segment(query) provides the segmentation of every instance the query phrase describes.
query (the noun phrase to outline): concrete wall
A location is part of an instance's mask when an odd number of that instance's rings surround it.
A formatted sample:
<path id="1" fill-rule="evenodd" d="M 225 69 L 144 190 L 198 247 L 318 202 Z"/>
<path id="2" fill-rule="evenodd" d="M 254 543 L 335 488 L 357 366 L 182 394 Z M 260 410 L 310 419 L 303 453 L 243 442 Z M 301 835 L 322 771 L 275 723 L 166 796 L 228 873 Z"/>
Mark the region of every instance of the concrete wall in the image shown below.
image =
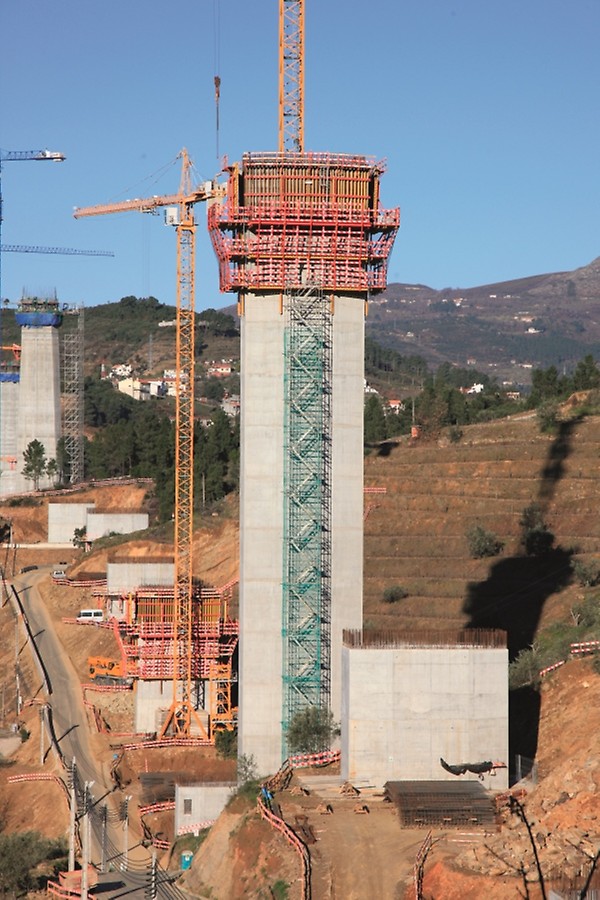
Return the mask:
<path id="1" fill-rule="evenodd" d="M 214 822 L 223 810 L 232 794 L 237 788 L 237 782 L 222 782 L 218 783 L 207 783 L 188 785 L 175 785 L 175 835 L 189 833 L 206 827 L 206 823 Z"/>
<path id="2" fill-rule="evenodd" d="M 149 521 L 148 514 L 144 513 L 128 513 L 89 513 L 87 521 L 87 539 L 92 541 L 110 534 L 110 533 L 127 534 L 147 529 Z"/>
<path id="3" fill-rule="evenodd" d="M 280 312 L 279 296 L 247 296 L 241 324 L 241 474 L 240 497 L 240 681 L 239 752 L 254 757 L 260 774 L 274 773 L 282 762 L 282 580 L 283 566 L 284 332 L 287 320 Z M 335 301 L 333 325 L 332 466 L 332 616 L 331 694 L 334 717 L 341 718 L 341 636 L 343 628 L 360 628 L 362 621 L 364 305 L 359 298 L 338 297 Z"/>
<path id="4" fill-rule="evenodd" d="M 246 298 L 244 315 L 241 320 L 241 437 L 240 528 L 240 623 L 238 753 L 254 756 L 260 774 L 276 772 L 281 762 L 282 676 L 283 464 L 283 404 L 284 376 L 283 340 L 284 318 L 279 313 L 279 297 L 258 297 L 251 295 Z"/>
<path id="5" fill-rule="evenodd" d="M 139 733 L 153 733 L 158 730 L 161 717 L 160 710 L 168 710 L 171 706 L 173 698 L 173 681 L 150 681 L 138 680 L 136 684 L 134 716 L 134 732 Z"/>
<path id="6" fill-rule="evenodd" d="M 48 543 L 65 543 L 73 540 L 75 530 L 87 527 L 88 513 L 94 509 L 95 503 L 50 503 L 48 505 Z"/>
<path id="7" fill-rule="evenodd" d="M 32 440 L 39 440 L 44 446 L 47 459 L 56 458 L 56 447 L 61 434 L 59 347 L 59 330 L 51 326 L 34 327 L 24 325 L 21 329 L 21 363 L 17 431 L 17 448 L 18 468 L 22 469 L 23 452 Z M 23 478 L 21 490 L 33 490 L 33 483 Z M 42 477 L 39 484 L 40 488 L 53 486 L 48 478 Z"/>
<path id="8" fill-rule="evenodd" d="M 150 733 L 159 732 L 162 727 L 173 704 L 173 683 L 171 679 L 160 680 L 156 679 L 150 680 L 139 679 L 136 683 L 134 714 L 134 730 L 139 733 Z M 191 724 L 191 736 L 207 737 L 209 724 L 209 716 L 207 711 L 201 707 L 194 711 Z M 192 684 L 192 693 L 194 697 L 199 696 L 202 704 L 202 698 L 208 697 L 208 682 L 200 681 Z M 177 685 L 177 702 L 180 702 L 183 682 L 179 681 Z"/>
<path id="9" fill-rule="evenodd" d="M 343 647 L 342 778 L 354 781 L 368 781 L 379 786 L 390 780 L 456 780 L 457 776 L 448 773 L 440 766 L 440 757 L 450 764 L 500 760 L 508 765 L 508 650 L 481 647 L 441 648 L 422 647 L 366 648 Z M 508 786 L 508 770 L 500 769 L 495 777 L 484 775 L 485 787 L 501 790 Z M 477 775 L 468 773 L 460 778 L 476 779 Z"/>
<path id="10" fill-rule="evenodd" d="M 17 435 L 18 407 L 20 386 L 19 382 L 0 382 L 0 425 L 1 431 L 0 454 L 3 458 L 0 462 L 0 496 L 11 494 L 23 489 L 22 485 L 24 480 L 21 474 L 24 462 L 22 456 L 18 458 Z M 12 463 L 5 457 L 13 457 L 16 461 Z M 26 489 L 32 488 L 30 484 Z"/>
<path id="11" fill-rule="evenodd" d="M 364 304 L 359 298 L 335 297 L 333 325 L 332 465 L 332 612 L 331 649 L 331 702 L 335 720 L 341 720 L 342 662 L 341 656 L 343 629 L 360 629 L 362 625 L 363 581 L 364 442 L 363 437 L 364 411 Z"/>
<path id="12" fill-rule="evenodd" d="M 174 586 L 174 563 L 155 563 L 141 561 L 143 562 L 117 563 L 107 563 L 107 594 L 119 594 L 124 592 L 135 591 L 138 587 L 163 585 Z"/>

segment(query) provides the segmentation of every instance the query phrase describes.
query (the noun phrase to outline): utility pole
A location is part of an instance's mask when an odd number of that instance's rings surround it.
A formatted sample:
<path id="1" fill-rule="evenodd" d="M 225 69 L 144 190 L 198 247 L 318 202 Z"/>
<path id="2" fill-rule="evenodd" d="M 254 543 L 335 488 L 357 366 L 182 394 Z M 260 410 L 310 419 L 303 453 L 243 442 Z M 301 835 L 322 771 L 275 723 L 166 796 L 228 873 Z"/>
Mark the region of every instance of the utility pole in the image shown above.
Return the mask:
<path id="1" fill-rule="evenodd" d="M 121 865 L 120 864 L 121 871 L 127 871 L 128 867 L 128 806 L 131 796 L 127 795 L 121 804 L 120 811 L 120 817 L 123 822 L 123 829 L 124 841 Z"/>
<path id="2" fill-rule="evenodd" d="M 19 655 L 19 618 L 17 613 L 15 617 L 15 685 L 16 695 L 15 702 L 17 731 L 18 729 L 18 724 L 20 713 L 21 694 L 20 693 L 20 676 L 18 659 Z"/>
<path id="3" fill-rule="evenodd" d="M 82 830 L 82 867 L 81 890 L 81 896 L 82 900 L 88 900 L 88 884 L 90 848 L 90 791 L 95 781 L 85 782 L 83 807 Z"/>
<path id="4" fill-rule="evenodd" d="M 77 810 L 76 787 L 75 788 L 76 774 L 76 762 L 75 757 L 73 757 L 69 775 L 70 811 L 69 838 L 68 871 L 72 872 L 75 868 L 75 829 Z"/>
<path id="5" fill-rule="evenodd" d="M 100 867 L 102 873 L 106 872 L 107 866 L 107 824 L 108 810 L 106 805 L 104 805 L 101 812 L 102 826 L 101 862 Z"/>
<path id="6" fill-rule="evenodd" d="M 149 876 L 149 883 L 145 889 L 145 896 L 146 900 L 154 900 L 157 896 L 157 857 L 156 848 L 152 847 L 152 858 Z"/>
<path id="7" fill-rule="evenodd" d="M 43 766 L 44 762 L 44 719 L 46 707 L 45 705 L 42 705 L 39 710 L 40 730 L 40 766 Z"/>

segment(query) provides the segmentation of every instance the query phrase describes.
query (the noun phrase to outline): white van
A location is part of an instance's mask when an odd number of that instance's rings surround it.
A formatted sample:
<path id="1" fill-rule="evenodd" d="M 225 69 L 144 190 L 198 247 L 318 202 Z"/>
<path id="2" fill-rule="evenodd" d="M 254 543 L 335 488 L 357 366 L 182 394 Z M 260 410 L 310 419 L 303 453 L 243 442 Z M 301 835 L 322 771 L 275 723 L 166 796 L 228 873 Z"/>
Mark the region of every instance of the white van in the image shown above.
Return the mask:
<path id="1" fill-rule="evenodd" d="M 104 619 L 104 612 L 100 609 L 81 609 L 77 616 L 77 622 L 83 623 L 94 622 L 102 622 Z"/>
<path id="2" fill-rule="evenodd" d="M 61 569 L 57 569 L 52 572 L 52 578 L 56 580 L 66 580 L 67 576 L 65 570 Z"/>

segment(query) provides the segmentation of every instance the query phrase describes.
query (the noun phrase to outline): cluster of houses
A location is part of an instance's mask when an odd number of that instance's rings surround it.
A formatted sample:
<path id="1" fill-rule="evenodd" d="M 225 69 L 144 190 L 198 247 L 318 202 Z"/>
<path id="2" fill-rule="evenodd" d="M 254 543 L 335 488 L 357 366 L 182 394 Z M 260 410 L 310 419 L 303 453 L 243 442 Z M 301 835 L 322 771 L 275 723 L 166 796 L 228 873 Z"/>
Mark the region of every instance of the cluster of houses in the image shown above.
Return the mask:
<path id="1" fill-rule="evenodd" d="M 161 377 L 145 378 L 134 377 L 132 366 L 128 364 L 121 364 L 113 366 L 108 371 L 103 363 L 101 370 L 101 378 L 110 380 L 118 390 L 137 401 L 144 401 L 154 398 L 175 397 L 177 388 L 177 372 L 173 369 L 164 369 Z M 206 377 L 227 378 L 235 373 L 233 359 L 223 359 L 216 361 L 207 361 L 203 363 Z M 222 400 L 219 405 L 230 418 L 238 415 L 240 410 L 240 397 L 226 391 Z M 182 374 L 182 383 L 187 382 L 187 373 Z"/>

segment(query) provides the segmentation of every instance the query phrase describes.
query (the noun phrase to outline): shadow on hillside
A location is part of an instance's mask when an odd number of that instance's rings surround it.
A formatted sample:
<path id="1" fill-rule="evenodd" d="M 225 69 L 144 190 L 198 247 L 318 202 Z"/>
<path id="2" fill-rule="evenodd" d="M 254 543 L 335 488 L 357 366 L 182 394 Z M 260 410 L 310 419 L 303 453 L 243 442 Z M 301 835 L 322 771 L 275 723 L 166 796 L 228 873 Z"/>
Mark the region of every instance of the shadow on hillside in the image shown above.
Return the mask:
<path id="1" fill-rule="evenodd" d="M 550 446 L 545 464 L 541 474 L 540 485 L 538 493 L 538 501 L 541 507 L 545 510 L 553 498 L 558 483 L 565 473 L 564 463 L 572 451 L 572 438 L 574 429 L 581 419 L 580 415 L 560 423 L 556 437 Z"/>
<path id="2" fill-rule="evenodd" d="M 374 451 L 377 457 L 387 458 L 400 446 L 400 442 L 397 440 L 391 439 L 380 442 L 367 444 L 365 445 L 370 453 Z"/>
<path id="3" fill-rule="evenodd" d="M 485 581 L 470 584 L 463 610 L 469 617 L 468 628 L 500 629 L 506 631 L 510 660 L 532 645 L 545 603 L 550 596 L 566 587 L 572 579 L 571 566 L 572 551 L 557 546 L 538 556 L 517 555 L 499 560 L 492 565 Z M 532 759 L 535 755 L 539 718 L 539 693 L 530 689 L 510 693 L 509 704 L 509 723 L 511 760 L 517 752 Z M 546 460 L 541 471 L 537 505 L 542 513 L 546 514 L 560 480 L 565 474 L 565 461 L 572 450 L 572 436 L 577 420 L 560 423 L 559 431 L 549 448 Z"/>

